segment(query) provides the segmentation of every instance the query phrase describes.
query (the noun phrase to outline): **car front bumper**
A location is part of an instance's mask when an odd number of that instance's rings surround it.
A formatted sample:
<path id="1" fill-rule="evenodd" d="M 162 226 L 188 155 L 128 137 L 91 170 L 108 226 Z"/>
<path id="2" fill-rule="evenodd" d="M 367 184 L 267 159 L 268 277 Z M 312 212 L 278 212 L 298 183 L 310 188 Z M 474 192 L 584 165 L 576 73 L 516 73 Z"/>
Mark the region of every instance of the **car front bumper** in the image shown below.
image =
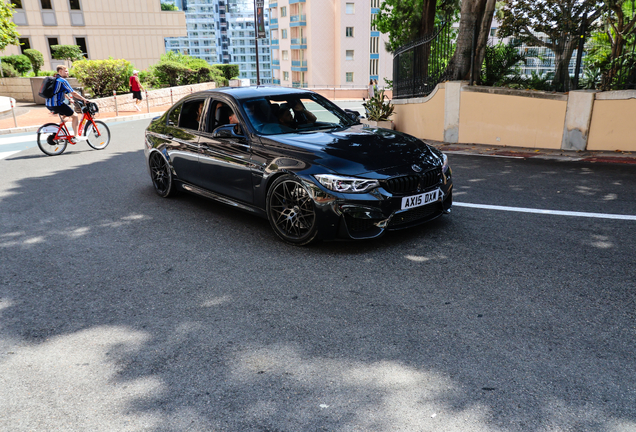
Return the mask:
<path id="1" fill-rule="evenodd" d="M 319 236 L 323 239 L 343 238 L 348 239 L 367 239 L 379 237 L 387 231 L 405 229 L 428 222 L 450 212 L 452 205 L 452 182 L 449 175 L 443 177 L 443 182 L 437 185 L 418 192 L 423 193 L 429 192 L 439 188 L 441 193 L 438 199 L 428 204 L 404 210 L 402 208 L 402 200 L 406 195 L 394 195 L 381 187 L 364 194 L 344 194 L 331 192 L 311 182 L 306 181 L 306 186 L 310 191 L 315 205 L 319 232 Z"/>

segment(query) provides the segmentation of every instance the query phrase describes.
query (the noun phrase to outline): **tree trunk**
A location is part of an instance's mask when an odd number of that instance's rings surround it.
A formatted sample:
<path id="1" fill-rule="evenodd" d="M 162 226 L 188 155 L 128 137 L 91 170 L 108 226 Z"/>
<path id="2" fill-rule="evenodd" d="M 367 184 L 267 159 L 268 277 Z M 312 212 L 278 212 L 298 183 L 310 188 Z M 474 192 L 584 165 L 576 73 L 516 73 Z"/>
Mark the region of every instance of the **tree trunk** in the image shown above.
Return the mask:
<path id="1" fill-rule="evenodd" d="M 471 53 L 475 55 L 475 60 L 476 70 L 480 69 L 485 53 L 485 48 L 494 12 L 495 0 L 463 0 L 461 8 L 461 17 L 455 52 L 449 63 L 447 70 L 448 79 L 453 80 L 465 80 L 470 78 L 469 76 L 471 68 Z M 477 30 L 478 31 L 476 44 L 474 54 L 472 51 L 473 38 Z"/>
<path id="2" fill-rule="evenodd" d="M 432 34 L 434 30 L 435 26 L 435 16 L 436 12 L 437 0 L 424 0 L 423 9 L 423 13 L 420 31 L 419 37 L 423 37 Z"/>
<path id="3" fill-rule="evenodd" d="M 561 49 L 554 48 L 553 51 L 555 55 L 555 75 L 553 81 L 553 85 L 557 91 L 563 91 L 565 92 L 570 91 L 571 83 L 569 72 L 569 64 L 574 50 L 578 44 L 578 40 L 575 38 L 571 38 L 565 42 Z"/>

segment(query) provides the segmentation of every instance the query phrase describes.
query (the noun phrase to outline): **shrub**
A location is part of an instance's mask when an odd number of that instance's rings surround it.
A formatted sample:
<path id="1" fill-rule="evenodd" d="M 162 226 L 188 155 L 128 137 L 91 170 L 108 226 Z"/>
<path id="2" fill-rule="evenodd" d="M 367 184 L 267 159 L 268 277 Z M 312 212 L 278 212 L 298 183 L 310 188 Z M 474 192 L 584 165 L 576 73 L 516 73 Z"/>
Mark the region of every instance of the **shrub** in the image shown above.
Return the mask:
<path id="1" fill-rule="evenodd" d="M 32 70 L 37 77 L 40 69 L 44 64 L 44 59 L 43 55 L 40 51 L 33 49 L 24 49 L 24 55 L 27 56 L 31 64 Z"/>
<path id="2" fill-rule="evenodd" d="M 51 48 L 53 58 L 58 60 L 75 61 L 83 59 L 84 54 L 81 49 L 78 45 L 52 45 Z"/>
<path id="3" fill-rule="evenodd" d="M 131 63 L 123 59 L 110 59 L 106 60 L 81 60 L 74 63 L 73 72 L 82 85 L 89 90 L 96 97 L 102 97 L 111 96 L 113 91 L 124 92 L 128 92 L 129 88 L 129 78 L 133 69 Z"/>
<path id="4" fill-rule="evenodd" d="M 394 106 L 388 101 L 385 102 L 386 95 L 384 94 L 384 90 L 380 90 L 375 93 L 374 97 L 370 98 L 367 102 L 363 104 L 367 111 L 367 116 L 369 120 L 376 121 L 387 121 L 392 114 L 394 110 Z"/>
<path id="5" fill-rule="evenodd" d="M 520 63 L 525 62 L 526 55 L 519 52 L 517 44 L 510 44 L 506 45 L 500 42 L 496 45 L 486 47 L 484 63 L 481 73 L 481 84 L 489 86 L 494 86 L 512 82 L 517 82 L 521 76 Z"/>
<path id="6" fill-rule="evenodd" d="M 205 60 L 170 51 L 162 56 L 160 62 L 150 67 L 151 74 L 155 78 L 149 78 L 147 81 L 153 82 L 153 86 L 161 87 L 187 85 L 213 81 L 219 86 L 227 85 L 227 80 L 216 66 L 210 66 Z"/>
<path id="7" fill-rule="evenodd" d="M 39 76 L 52 76 L 56 74 L 57 72 L 53 70 L 42 70 L 40 71 L 39 72 Z"/>
<path id="8" fill-rule="evenodd" d="M 8 78 L 17 77 L 20 75 L 12 65 L 4 62 L 4 59 L 2 59 L 1 67 L 3 76 Z"/>
<path id="9" fill-rule="evenodd" d="M 11 55 L 2 57 L 2 63 L 6 63 L 12 66 L 16 70 L 19 75 L 23 75 L 30 70 L 31 70 L 32 66 L 30 61 L 28 57 L 22 54 L 17 55 Z"/>
<path id="10" fill-rule="evenodd" d="M 220 70 L 225 78 L 228 80 L 233 79 L 239 76 L 239 65 L 233 64 L 215 64 L 214 67 Z"/>

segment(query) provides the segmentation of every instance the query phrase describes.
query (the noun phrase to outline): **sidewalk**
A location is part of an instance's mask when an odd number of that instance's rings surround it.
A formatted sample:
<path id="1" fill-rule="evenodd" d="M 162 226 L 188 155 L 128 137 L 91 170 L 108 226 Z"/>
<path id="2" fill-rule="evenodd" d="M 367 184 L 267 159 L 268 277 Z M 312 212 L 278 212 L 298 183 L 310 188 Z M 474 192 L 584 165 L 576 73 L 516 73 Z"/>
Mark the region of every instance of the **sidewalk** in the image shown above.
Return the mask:
<path id="1" fill-rule="evenodd" d="M 11 111 L 5 112 L 0 114 L 0 135 L 36 131 L 45 123 L 59 123 L 59 118 L 57 114 L 51 114 L 45 106 L 29 103 L 18 103 L 15 112 L 18 127 L 15 127 L 14 117 Z M 124 111 L 120 110 L 117 117 L 115 112 L 98 113 L 96 118 L 105 122 L 128 121 L 156 117 L 166 111 L 171 105 L 151 107 L 149 114 L 146 105 L 142 102 L 141 107 L 141 111 Z"/>

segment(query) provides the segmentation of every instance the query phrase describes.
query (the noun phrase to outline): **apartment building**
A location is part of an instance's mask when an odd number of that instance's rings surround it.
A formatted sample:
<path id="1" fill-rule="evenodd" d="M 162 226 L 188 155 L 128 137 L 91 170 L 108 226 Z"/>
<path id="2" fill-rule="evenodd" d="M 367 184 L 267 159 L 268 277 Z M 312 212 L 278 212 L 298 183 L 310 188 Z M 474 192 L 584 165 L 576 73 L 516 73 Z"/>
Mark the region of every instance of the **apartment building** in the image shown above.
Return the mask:
<path id="1" fill-rule="evenodd" d="M 371 23 L 379 11 L 380 0 L 270 0 L 269 8 L 272 55 L 273 82 L 284 86 L 303 87 L 366 87 L 371 79 L 376 80 L 381 87 L 384 83 L 383 78 L 392 79 L 392 55 L 385 50 L 386 36 L 381 34 Z"/>
<path id="2" fill-rule="evenodd" d="M 4 50 L 3 55 L 18 54 L 28 48 L 36 49 L 43 53 L 45 61 L 43 69 L 51 70 L 63 62 L 52 58 L 50 47 L 54 45 L 79 45 L 88 59 L 122 58 L 128 60 L 138 69 L 142 70 L 157 62 L 165 50 L 165 38 L 186 35 L 185 16 L 183 12 L 162 11 L 160 0 L 11 0 L 16 9 L 13 19 L 21 36 L 21 47 L 9 46 Z"/>
<path id="3" fill-rule="evenodd" d="M 164 3 L 172 3 L 185 13 L 187 29 L 187 35 L 183 37 L 166 39 L 166 49 L 204 59 L 210 63 L 230 63 L 239 65 L 239 78 L 250 79 L 251 84 L 256 84 L 257 80 L 256 55 L 256 46 L 254 22 L 254 0 L 163 0 Z M 272 82 L 269 39 L 258 39 L 258 54 L 260 78 L 260 83 L 267 84 Z M 266 13 L 265 20 L 266 30 L 269 21 Z"/>

